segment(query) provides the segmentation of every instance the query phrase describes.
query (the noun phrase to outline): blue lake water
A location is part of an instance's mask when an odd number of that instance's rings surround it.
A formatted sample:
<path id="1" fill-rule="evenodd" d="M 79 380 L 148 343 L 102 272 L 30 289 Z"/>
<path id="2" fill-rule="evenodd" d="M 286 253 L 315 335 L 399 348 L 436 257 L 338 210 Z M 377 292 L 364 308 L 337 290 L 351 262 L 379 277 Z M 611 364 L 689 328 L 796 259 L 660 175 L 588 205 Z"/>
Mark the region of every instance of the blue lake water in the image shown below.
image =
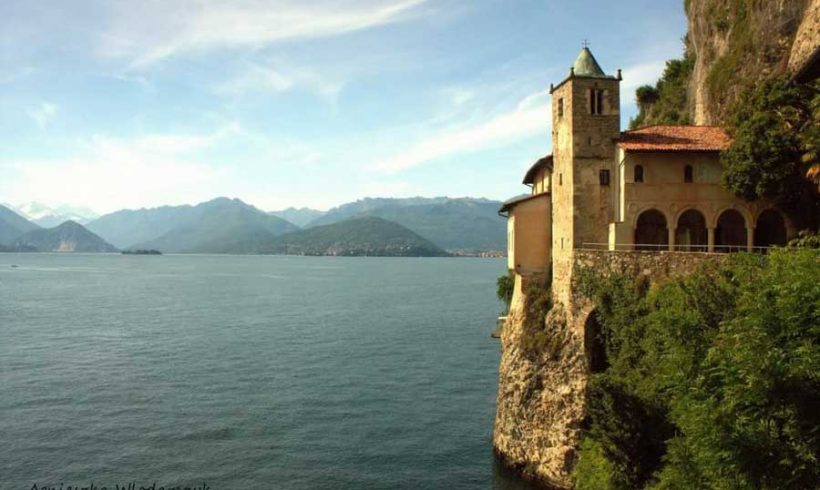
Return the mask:
<path id="1" fill-rule="evenodd" d="M 78 484 L 112 488 L 134 482 L 139 486 L 200 486 L 205 482 L 212 489 L 519 489 L 530 488 L 501 469 L 493 459 L 491 440 L 500 345 L 488 336 L 501 306 L 495 297 L 495 279 L 506 270 L 502 259 L 313 258 L 258 256 L 143 256 L 0 253 L 0 490 Z"/>

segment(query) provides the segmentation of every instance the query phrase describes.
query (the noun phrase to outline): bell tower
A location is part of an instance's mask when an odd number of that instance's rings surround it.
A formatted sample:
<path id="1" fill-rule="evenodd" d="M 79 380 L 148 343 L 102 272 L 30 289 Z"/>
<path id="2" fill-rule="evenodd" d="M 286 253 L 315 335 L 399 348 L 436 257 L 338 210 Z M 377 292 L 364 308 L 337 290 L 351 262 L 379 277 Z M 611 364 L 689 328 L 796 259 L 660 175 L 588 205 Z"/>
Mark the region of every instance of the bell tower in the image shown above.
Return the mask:
<path id="1" fill-rule="evenodd" d="M 585 42 L 566 79 L 551 88 L 552 102 L 552 139 L 554 168 L 552 186 L 553 228 L 553 287 L 569 282 L 572 263 L 572 250 L 584 247 L 597 247 L 608 242 L 608 229 L 614 213 L 611 188 L 614 184 L 616 144 L 615 140 L 620 134 L 620 70 L 613 76 L 605 74 Z"/>

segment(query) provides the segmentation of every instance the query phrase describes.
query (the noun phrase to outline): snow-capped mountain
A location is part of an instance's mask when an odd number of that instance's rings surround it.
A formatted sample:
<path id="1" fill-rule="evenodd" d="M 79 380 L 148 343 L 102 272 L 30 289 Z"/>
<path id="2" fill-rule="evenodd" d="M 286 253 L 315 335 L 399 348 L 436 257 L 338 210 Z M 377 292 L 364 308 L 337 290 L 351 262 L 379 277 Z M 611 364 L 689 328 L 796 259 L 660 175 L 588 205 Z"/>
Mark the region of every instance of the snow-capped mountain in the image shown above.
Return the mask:
<path id="1" fill-rule="evenodd" d="M 85 224 L 97 218 L 99 215 L 92 210 L 84 207 L 64 205 L 54 208 L 39 202 L 29 202 L 14 206 L 8 206 L 19 214 L 42 227 L 49 228 L 59 225 L 69 220 L 75 221 L 81 224 Z"/>

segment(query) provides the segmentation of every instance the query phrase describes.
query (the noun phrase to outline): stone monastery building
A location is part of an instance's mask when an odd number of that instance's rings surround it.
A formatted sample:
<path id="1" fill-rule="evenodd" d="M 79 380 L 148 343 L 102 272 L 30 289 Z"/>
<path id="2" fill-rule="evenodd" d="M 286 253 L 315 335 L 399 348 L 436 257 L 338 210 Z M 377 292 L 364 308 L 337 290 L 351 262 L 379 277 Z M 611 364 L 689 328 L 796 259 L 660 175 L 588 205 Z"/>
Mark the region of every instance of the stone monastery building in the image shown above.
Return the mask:
<path id="1" fill-rule="evenodd" d="M 729 252 L 783 244 L 794 231 L 784 214 L 765 201 L 746 202 L 721 186 L 720 152 L 729 146 L 730 139 L 722 128 L 703 126 L 653 126 L 622 132 L 620 126 L 620 70 L 613 76 L 605 74 L 586 46 L 579 54 L 566 79 L 552 87 L 552 153 L 538 160 L 526 173 L 523 183 L 531 187 L 531 195 L 507 201 L 499 212 L 508 216 L 508 267 L 519 274 L 538 273 L 553 269 L 553 287 L 562 287 L 556 274 L 572 266 L 572 250 L 654 250 L 696 252 Z"/>

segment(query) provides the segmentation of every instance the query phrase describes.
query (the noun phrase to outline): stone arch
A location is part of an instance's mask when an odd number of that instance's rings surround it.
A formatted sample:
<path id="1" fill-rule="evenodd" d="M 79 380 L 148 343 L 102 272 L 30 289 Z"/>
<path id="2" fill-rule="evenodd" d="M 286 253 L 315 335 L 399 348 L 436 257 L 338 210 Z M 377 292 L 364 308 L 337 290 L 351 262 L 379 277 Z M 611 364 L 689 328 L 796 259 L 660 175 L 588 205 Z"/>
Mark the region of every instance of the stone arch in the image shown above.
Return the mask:
<path id="1" fill-rule="evenodd" d="M 727 208 L 717 215 L 715 230 L 715 251 L 720 252 L 737 252 L 746 250 L 747 242 L 747 230 L 748 222 L 741 212 L 733 208 Z"/>
<path id="2" fill-rule="evenodd" d="M 634 243 L 636 250 L 662 250 L 668 247 L 669 234 L 668 233 L 668 222 L 665 214 L 658 209 L 652 208 L 641 211 L 637 216 L 635 223 Z"/>
<path id="3" fill-rule="evenodd" d="M 609 363 L 606 350 L 606 339 L 601 325 L 598 318 L 598 314 L 597 310 L 592 310 L 589 314 L 584 324 L 584 346 L 588 369 L 591 374 L 599 373 L 604 371 L 609 367 Z"/>
<path id="4" fill-rule="evenodd" d="M 707 215 L 707 220 L 712 227 L 717 227 L 720 216 L 725 212 L 729 210 L 737 211 L 743 218 L 747 226 L 755 221 L 754 214 L 751 210 L 743 206 L 739 206 L 735 204 L 731 204 L 715 208 L 716 212 L 711 217 L 711 221 Z"/>
<path id="5" fill-rule="evenodd" d="M 754 245 L 758 247 L 768 247 L 777 245 L 781 246 L 786 244 L 787 240 L 787 232 L 785 219 L 781 213 L 774 209 L 770 208 L 761 212 L 757 217 L 754 235 Z"/>
<path id="6" fill-rule="evenodd" d="M 706 252 L 708 243 L 708 233 L 704 214 L 699 210 L 695 208 L 689 208 L 679 214 L 676 221 L 675 244 L 676 250 Z"/>

